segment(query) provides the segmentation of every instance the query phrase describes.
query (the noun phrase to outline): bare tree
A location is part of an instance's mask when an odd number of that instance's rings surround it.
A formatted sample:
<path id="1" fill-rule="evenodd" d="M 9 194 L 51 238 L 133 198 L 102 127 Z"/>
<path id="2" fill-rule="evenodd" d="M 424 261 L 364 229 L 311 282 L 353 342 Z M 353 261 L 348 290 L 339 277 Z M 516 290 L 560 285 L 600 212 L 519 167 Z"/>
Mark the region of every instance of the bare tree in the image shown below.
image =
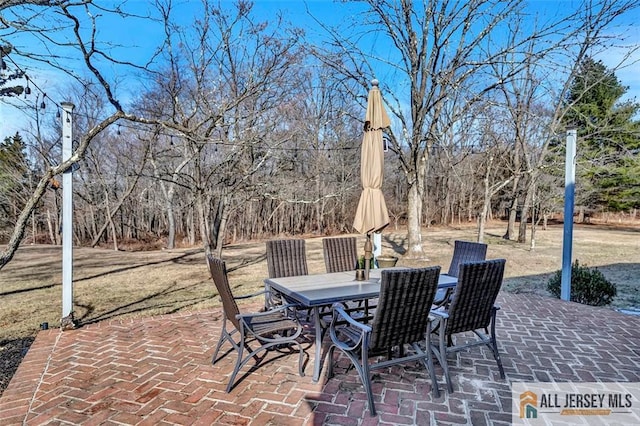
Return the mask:
<path id="1" fill-rule="evenodd" d="M 140 16 L 126 12 L 127 2 L 108 9 L 101 3 L 89 0 L 80 2 L 0 1 L 2 36 L 27 32 L 43 42 L 43 52 L 12 45 L 12 59 L 21 56 L 64 71 L 70 60 L 82 60 L 80 75 L 70 74 L 101 101 L 99 113 L 76 123 L 77 144 L 70 160 L 60 163 L 55 139 L 35 129 L 33 144 L 41 150 L 42 171 L 18 217 L 6 249 L 0 256 L 0 269 L 12 258 L 37 207 L 48 197 L 52 178 L 83 159 L 93 160 L 103 152 L 94 143 L 102 138 L 114 143 L 110 166 L 126 168 L 127 182 L 115 182 L 105 164 L 91 163 L 104 181 L 102 190 L 87 190 L 80 237 L 96 241 L 109 227 L 114 241 L 140 228 L 168 238 L 167 245 L 172 248 L 178 233 L 187 233 L 191 244 L 200 239 L 207 250 L 220 250 L 226 239 L 278 233 L 349 231 L 357 184 L 356 156 L 366 93 L 372 77 L 380 79 L 388 110 L 395 116 L 388 138 L 394 158 L 389 160 L 385 188 L 397 221 L 408 221 L 408 256 L 422 256 L 422 223 L 485 220 L 492 215 L 497 197 L 525 207 L 524 219 L 541 198 L 536 189 L 545 178 L 542 171 L 548 144 L 558 133 L 565 105 L 552 112 L 542 106 L 559 104 L 578 57 L 605 45 L 605 29 L 621 15 L 636 7 L 632 1 L 588 0 L 568 14 L 533 25 L 524 1 L 366 0 L 340 3 L 361 12 L 346 28 L 327 28 L 329 42 L 312 50 L 327 68 L 309 62 L 301 42 L 301 33 L 280 18 L 267 23 L 254 16 L 250 2 L 220 3 L 204 0 L 196 7 L 198 18 L 192 25 L 176 18 L 177 6 L 168 0 L 156 1 L 150 15 Z M 153 53 L 133 63 L 117 57 L 119 47 L 100 37 L 106 16 L 117 19 L 143 19 L 165 30 Z M 116 78 L 102 72 L 103 66 L 137 71 L 146 85 L 134 102 L 127 102 Z M 491 112 L 506 128 L 485 128 L 480 119 Z M 112 156 L 149 146 L 151 163 L 144 163 L 144 148 L 129 159 Z M 362 48 L 361 38 L 375 39 L 377 49 Z M 123 125 L 120 138 L 107 130 L 114 124 Z M 55 236 L 57 210 L 52 206 L 51 234 Z M 112 192 L 103 189 L 118 184 Z"/>
<path id="2" fill-rule="evenodd" d="M 0 9 L 3 13 L 0 22 L 3 28 L 30 34 L 38 38 L 50 49 L 71 52 L 83 62 L 90 77 L 101 90 L 112 111 L 104 118 L 95 123 L 80 136 L 70 158 L 60 163 L 51 165 L 43 173 L 16 221 L 13 232 L 6 247 L 0 255 L 0 270 L 12 259 L 23 237 L 31 216 L 45 194 L 51 179 L 80 161 L 93 140 L 111 125 L 120 119 L 148 122 L 148 120 L 126 113 L 121 103 L 114 92 L 111 84 L 99 69 L 98 62 L 105 59 L 117 63 L 124 63 L 113 60 L 98 42 L 96 37 L 98 16 L 92 8 L 96 8 L 104 12 L 124 15 L 120 9 L 108 10 L 89 1 L 78 2 L 66 1 L 52 2 L 28 1 L 5 1 L 0 4 Z M 66 58 L 61 55 L 45 54 L 38 54 L 16 49 L 17 55 L 24 56 L 62 70 L 69 70 L 64 62 Z M 37 15 L 41 19 L 32 19 Z M 131 63 L 126 65 L 137 66 Z"/>
<path id="3" fill-rule="evenodd" d="M 155 173 L 165 181 L 167 211 L 170 215 L 171 191 L 177 184 L 190 193 L 197 217 L 199 235 L 207 251 L 221 248 L 229 215 L 254 195 L 259 184 L 254 177 L 272 154 L 289 136 L 280 129 L 297 82 L 293 67 L 299 61 L 298 38 L 295 33 L 284 34 L 285 22 L 255 22 L 249 2 L 239 2 L 229 9 L 206 1 L 201 4 L 201 17 L 193 28 L 177 32 L 170 3 L 159 5 L 164 17 L 167 48 L 163 54 L 168 65 L 166 71 L 156 79 L 155 93 L 149 93 L 148 99 L 141 107 L 148 116 L 155 117 L 171 135 L 175 135 L 173 148 L 159 145 L 153 155 Z M 175 156 L 174 166 L 168 169 L 160 163 Z"/>
<path id="4" fill-rule="evenodd" d="M 518 38 L 497 37 L 498 33 L 509 32 L 511 21 L 519 19 L 519 12 L 524 6 L 523 1 L 479 1 L 465 2 L 434 0 L 419 3 L 407 0 L 395 1 L 365 0 L 366 9 L 361 17 L 363 24 L 358 27 L 366 34 L 376 30 L 381 44 L 384 37 L 384 54 L 366 53 L 359 49 L 343 36 L 344 32 L 332 31 L 334 50 L 343 54 L 332 56 L 325 52 L 325 59 L 347 78 L 362 81 L 364 72 L 371 74 L 374 68 L 388 70 L 388 78 L 379 78 L 386 85 L 385 98 L 397 120 L 392 140 L 394 149 L 400 159 L 408 190 L 408 257 L 423 257 L 421 223 L 428 159 L 432 147 L 446 144 L 445 138 L 482 98 L 519 72 L 517 65 L 496 78 L 490 74 L 492 64 L 502 61 L 506 52 L 518 52 L 529 40 L 538 39 L 553 27 L 529 34 L 520 34 Z M 407 87 L 408 93 L 394 93 L 394 87 Z"/>
<path id="5" fill-rule="evenodd" d="M 529 42 L 525 55 L 519 57 L 523 65 L 518 77 L 498 87 L 503 95 L 504 109 L 510 116 L 513 135 L 512 166 L 514 177 L 510 197 L 510 209 L 509 220 L 504 238 L 513 238 L 517 206 L 520 212 L 520 224 L 517 238 L 518 242 L 526 243 L 527 225 L 530 220 L 532 225 L 531 248 L 535 245 L 535 225 L 537 221 L 535 214 L 540 207 L 538 189 L 541 180 L 546 180 L 544 167 L 548 166 L 547 156 L 550 144 L 562 137 L 563 117 L 572 106 L 565 101 L 567 92 L 574 78 L 577 68 L 584 57 L 599 50 L 610 49 L 621 42 L 607 31 L 619 17 L 638 7 L 637 2 L 625 1 L 600 0 L 583 2 L 576 10 L 566 17 L 563 25 L 569 25 L 567 31 L 559 32 L 562 36 L 555 39 L 550 49 L 541 50 L 537 41 Z M 504 73 L 503 67 L 509 67 L 516 58 L 500 62 L 501 69 L 495 74 Z"/>
<path id="6" fill-rule="evenodd" d="M 588 31 L 591 43 L 601 36 L 601 30 L 611 23 L 612 19 L 630 10 L 632 2 L 585 1 L 577 10 L 564 16 L 557 15 L 533 26 L 524 1 L 478 1 L 464 2 L 437 0 L 420 2 L 363 0 L 355 3 L 364 7 L 355 21 L 349 23 L 358 33 L 327 28 L 333 43 L 331 48 L 320 50 L 325 61 L 333 66 L 343 79 L 363 82 L 365 75 L 375 75 L 386 85 L 384 95 L 396 119 L 392 141 L 405 175 L 408 194 L 408 255 L 422 257 L 421 224 L 428 159 L 432 146 L 445 146 L 451 129 L 459 128 L 461 120 L 490 95 L 521 75 L 528 65 L 524 59 L 534 51 L 532 58 L 536 64 L 549 53 L 554 53 L 556 58 L 562 53 L 582 44 L 575 40 L 576 33 Z M 381 49 L 366 52 L 358 48 L 355 40 L 374 35 Z M 525 158 L 526 170 L 532 169 Z M 571 55 L 569 62 L 573 63 L 575 56 Z"/>

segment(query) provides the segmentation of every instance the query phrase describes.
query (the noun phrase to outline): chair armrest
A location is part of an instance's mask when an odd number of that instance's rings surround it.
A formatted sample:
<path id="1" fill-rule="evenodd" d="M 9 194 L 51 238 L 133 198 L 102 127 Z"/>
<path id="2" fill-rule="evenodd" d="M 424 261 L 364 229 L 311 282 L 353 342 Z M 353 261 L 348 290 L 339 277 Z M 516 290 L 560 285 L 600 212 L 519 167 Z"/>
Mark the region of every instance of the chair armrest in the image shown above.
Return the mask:
<path id="1" fill-rule="evenodd" d="M 297 308 L 297 306 L 292 304 L 288 304 L 284 305 L 279 305 L 275 307 L 262 312 L 242 313 L 236 315 L 236 318 L 240 320 L 246 318 L 256 317 L 260 317 L 272 315 L 279 312 Z"/>
<path id="2" fill-rule="evenodd" d="M 430 312 L 430 315 L 434 315 L 438 317 L 438 319 L 447 319 L 450 317 L 449 316 L 448 312 L 440 308 L 436 309 L 432 309 Z"/>
<path id="3" fill-rule="evenodd" d="M 249 298 L 259 296 L 268 293 L 268 291 L 267 290 L 263 290 L 256 293 L 250 294 L 248 295 L 234 296 L 234 299 L 238 300 L 247 299 Z"/>
<path id="4" fill-rule="evenodd" d="M 333 316 L 332 320 L 332 324 L 336 323 L 340 318 L 345 321 L 351 326 L 355 327 L 359 329 L 363 332 L 371 332 L 371 327 L 365 324 L 363 324 L 354 319 L 345 311 L 344 307 L 340 304 L 337 303 L 332 306 Z"/>
<path id="5" fill-rule="evenodd" d="M 330 326 L 330 336 L 334 345 L 345 351 L 351 351 L 362 345 L 368 348 L 369 336 L 372 329 L 368 325 L 360 323 L 349 316 L 341 304 L 335 303 L 332 307 L 332 320 Z M 339 334 L 347 336 L 350 342 L 340 339 Z M 338 322 L 346 322 L 346 325 L 338 326 Z"/>

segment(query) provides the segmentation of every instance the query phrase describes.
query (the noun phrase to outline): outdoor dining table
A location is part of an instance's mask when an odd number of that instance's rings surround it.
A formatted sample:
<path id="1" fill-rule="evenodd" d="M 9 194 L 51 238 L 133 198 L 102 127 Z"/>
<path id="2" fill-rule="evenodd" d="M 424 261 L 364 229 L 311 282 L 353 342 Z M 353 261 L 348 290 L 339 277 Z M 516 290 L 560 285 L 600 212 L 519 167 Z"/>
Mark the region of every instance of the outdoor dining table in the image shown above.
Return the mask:
<path id="1" fill-rule="evenodd" d="M 265 284 L 299 303 L 303 309 L 312 309 L 313 313 L 315 332 L 315 355 L 313 381 L 318 382 L 321 368 L 321 353 L 324 330 L 321 319 L 321 307 L 336 303 L 371 299 L 379 297 L 381 271 L 387 269 L 406 269 L 402 267 L 375 269 L 370 271 L 369 279 L 364 281 L 356 281 L 355 276 L 355 271 L 351 271 L 265 279 Z M 454 287 L 457 283 L 457 277 L 441 274 L 438 283 L 438 289 L 446 289 Z"/>

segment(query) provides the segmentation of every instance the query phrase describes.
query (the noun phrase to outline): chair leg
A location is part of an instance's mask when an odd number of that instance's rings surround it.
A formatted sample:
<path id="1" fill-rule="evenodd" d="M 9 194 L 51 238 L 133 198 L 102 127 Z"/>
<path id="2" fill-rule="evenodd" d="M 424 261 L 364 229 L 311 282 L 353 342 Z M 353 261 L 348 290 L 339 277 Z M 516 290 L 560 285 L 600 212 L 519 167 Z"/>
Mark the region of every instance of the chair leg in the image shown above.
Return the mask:
<path id="1" fill-rule="evenodd" d="M 304 351 L 301 343 L 297 341 L 297 345 L 299 349 L 299 375 L 304 378 Z"/>
<path id="2" fill-rule="evenodd" d="M 212 365 L 215 365 L 216 361 L 218 360 L 217 357 L 220 350 L 225 341 L 229 341 L 236 351 L 237 349 L 236 345 L 231 335 L 234 332 L 229 333 L 226 328 L 226 316 L 223 320 L 221 335 L 215 349 L 212 359 Z"/>
<path id="3" fill-rule="evenodd" d="M 440 396 L 439 386 L 438 385 L 433 362 L 433 353 L 431 350 L 431 344 L 430 339 L 426 339 L 426 345 L 427 353 L 423 352 L 419 345 L 415 343 L 412 344 L 414 351 L 425 356 L 421 360 L 429 372 L 432 384 L 433 393 L 435 398 L 439 398 Z M 428 329 L 428 334 L 430 331 Z"/>
<path id="4" fill-rule="evenodd" d="M 438 349 L 435 344 L 431 346 L 435 355 L 443 370 L 447 386 L 449 393 L 453 393 L 453 387 L 448 368 L 447 357 L 447 345 L 446 340 L 448 340 L 445 334 L 447 324 L 447 320 L 440 317 L 438 327 Z"/>
<path id="5" fill-rule="evenodd" d="M 232 390 L 235 379 L 238 372 L 242 366 L 243 362 L 243 357 L 242 359 L 245 343 L 245 336 L 244 329 L 242 326 L 240 332 L 241 343 L 237 345 L 237 349 L 238 353 L 236 364 L 230 378 L 227 386 L 226 391 L 228 393 Z"/>
<path id="6" fill-rule="evenodd" d="M 434 367 L 432 353 L 429 349 L 431 346 L 431 338 L 432 328 L 431 330 L 432 324 L 430 320 L 427 325 L 426 337 L 427 359 L 426 358 L 427 364 L 427 368 L 430 373 L 434 394 L 436 398 L 440 398 L 440 393 Z"/>
<path id="7" fill-rule="evenodd" d="M 333 355 L 336 347 L 332 344 L 327 351 L 326 358 L 325 356 L 325 361 L 327 368 L 327 377 L 328 379 L 332 378 L 334 374 L 333 367 Z"/>
<path id="8" fill-rule="evenodd" d="M 223 329 L 223 335 L 222 333 L 215 349 L 212 359 L 212 365 L 216 365 L 215 364 L 217 360 L 217 356 L 221 347 L 225 340 L 227 340 L 226 335 L 225 336 L 226 333 Z"/>
<path id="9" fill-rule="evenodd" d="M 348 357 L 355 368 L 360 378 L 366 393 L 368 401 L 370 414 L 372 416 L 376 415 L 375 407 L 374 403 L 370 378 L 370 370 L 368 360 L 368 349 L 363 344 L 358 347 L 351 350 L 347 350 L 340 348 L 341 352 L 345 354 Z M 333 377 L 333 363 L 331 362 L 333 358 L 333 352 L 337 346 L 332 344 L 329 349 L 327 355 L 327 360 L 329 361 L 328 372 L 328 378 Z M 358 348 L 360 353 L 358 357 Z"/>
<path id="10" fill-rule="evenodd" d="M 368 351 L 366 349 L 362 351 L 362 356 L 360 368 L 356 368 L 360 374 L 361 379 L 367 395 L 369 407 L 370 415 L 375 417 L 376 413 L 375 406 L 373 399 L 372 388 L 370 374 L 368 355 Z"/>
<path id="11" fill-rule="evenodd" d="M 501 359 L 497 345 L 495 330 L 496 312 L 495 308 L 492 313 L 491 327 L 490 342 L 491 348 L 493 352 L 494 357 L 498 365 L 501 379 L 505 379 L 505 374 Z"/>
<path id="12" fill-rule="evenodd" d="M 440 338 L 440 343 L 441 355 L 443 359 L 443 368 L 446 381 L 448 390 L 451 394 L 454 392 L 452 383 L 449 370 L 448 368 L 447 351 L 448 344 L 445 341 L 445 336 L 443 332 Z M 446 329 L 446 323 L 442 331 L 444 332 L 444 329 Z M 450 340 L 450 336 L 449 336 L 447 340 Z"/>

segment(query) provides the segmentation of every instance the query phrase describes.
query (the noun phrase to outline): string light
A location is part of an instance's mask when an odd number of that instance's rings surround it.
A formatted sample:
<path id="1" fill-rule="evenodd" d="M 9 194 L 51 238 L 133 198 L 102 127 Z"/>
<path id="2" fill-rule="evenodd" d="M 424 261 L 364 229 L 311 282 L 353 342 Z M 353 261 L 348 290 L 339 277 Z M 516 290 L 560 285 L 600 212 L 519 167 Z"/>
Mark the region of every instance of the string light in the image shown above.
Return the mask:
<path id="1" fill-rule="evenodd" d="M 55 101 L 50 97 L 48 97 L 45 91 L 38 86 L 34 80 L 30 79 L 26 71 L 21 67 L 7 54 L 4 54 L 2 60 L 3 58 L 3 69 L 7 69 L 7 60 L 11 62 L 14 67 L 18 70 L 19 74 L 25 78 L 26 82 L 26 86 L 24 89 L 24 99 L 33 92 L 32 91 L 30 84 L 37 90 L 42 94 L 42 100 L 39 105 L 40 109 L 45 109 L 46 105 L 45 98 L 48 98 L 58 109 L 61 107 L 59 103 Z M 37 103 L 37 97 L 36 100 Z"/>
<path id="2" fill-rule="evenodd" d="M 29 85 L 29 78 L 25 73 L 25 77 L 27 84 L 24 90 L 24 95 L 26 100 L 27 95 L 30 95 L 31 93 L 31 89 Z"/>

